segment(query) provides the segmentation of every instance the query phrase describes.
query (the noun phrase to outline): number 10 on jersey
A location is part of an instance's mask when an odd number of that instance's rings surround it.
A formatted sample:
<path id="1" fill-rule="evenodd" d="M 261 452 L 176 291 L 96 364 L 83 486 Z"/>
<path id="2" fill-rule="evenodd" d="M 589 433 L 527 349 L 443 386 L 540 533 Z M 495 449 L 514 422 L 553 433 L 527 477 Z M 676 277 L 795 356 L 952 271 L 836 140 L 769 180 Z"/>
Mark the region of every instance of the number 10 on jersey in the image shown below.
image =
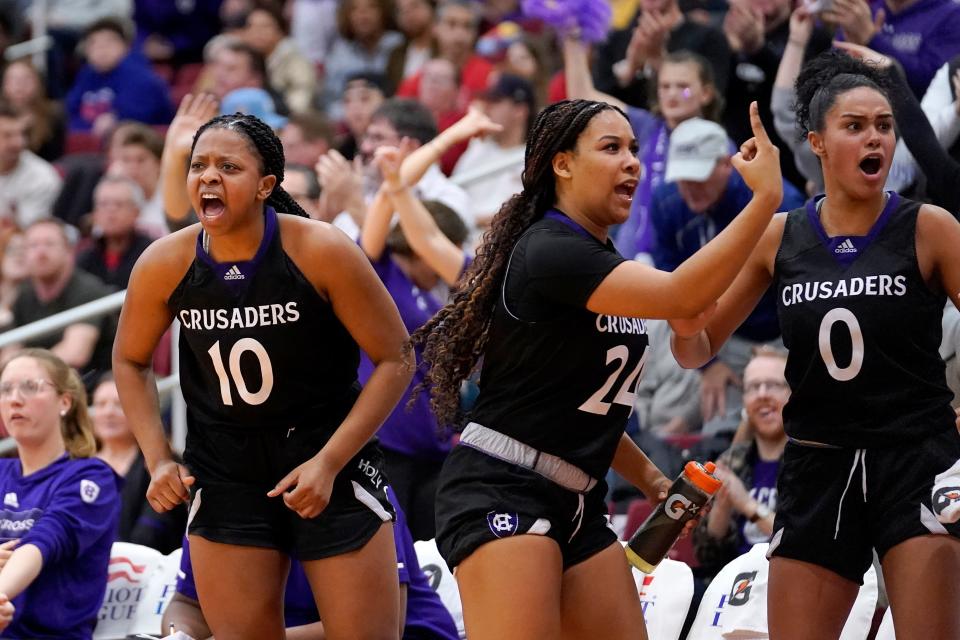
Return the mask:
<path id="1" fill-rule="evenodd" d="M 233 345 L 228 356 L 230 375 L 226 372 L 220 349 L 220 341 L 215 342 L 208 351 L 211 358 L 214 370 L 218 377 L 221 397 L 224 404 L 230 406 L 234 404 L 230 382 L 231 377 L 241 399 L 249 405 L 259 405 L 265 402 L 271 393 L 274 381 L 272 367 L 268 353 L 262 344 L 254 338 L 242 338 Z M 255 392 L 250 391 L 243 376 L 240 364 L 241 357 L 249 350 L 257 359 L 260 367 L 261 383 L 260 389 Z"/>

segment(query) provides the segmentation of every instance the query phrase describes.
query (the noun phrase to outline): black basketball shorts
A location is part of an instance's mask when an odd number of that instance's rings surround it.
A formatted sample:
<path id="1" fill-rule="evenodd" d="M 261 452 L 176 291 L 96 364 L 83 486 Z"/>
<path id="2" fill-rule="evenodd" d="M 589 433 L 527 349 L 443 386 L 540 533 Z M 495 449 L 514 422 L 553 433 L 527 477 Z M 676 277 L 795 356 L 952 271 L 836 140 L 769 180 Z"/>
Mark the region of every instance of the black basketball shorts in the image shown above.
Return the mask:
<path id="1" fill-rule="evenodd" d="M 271 498 L 266 495 L 287 473 L 316 454 L 329 439 L 330 431 L 326 429 L 307 430 L 302 428 L 280 431 L 245 431 L 192 427 L 188 434 L 184 463 L 196 477 L 188 522 L 188 532 L 215 542 L 278 549 L 300 560 L 316 560 L 360 549 L 377 532 L 383 523 L 396 518 L 386 494 L 387 481 L 381 451 L 375 443 L 366 444 L 336 477 L 329 504 L 316 518 L 304 519 L 285 505 L 282 496 Z"/>
<path id="2" fill-rule="evenodd" d="M 564 570 L 582 562 L 617 541 L 617 537 L 608 524 L 605 497 L 607 490 L 606 482 L 601 481 L 589 492 L 582 495 L 569 490 L 527 468 L 497 459 L 467 446 L 456 446 L 448 457 L 441 472 L 437 493 L 436 513 L 438 549 L 451 570 L 482 545 L 506 537 L 525 534 L 544 535 L 556 541 L 562 554 Z"/>
<path id="3" fill-rule="evenodd" d="M 784 454 L 778 485 L 778 505 L 768 557 L 785 557 L 819 565 L 859 584 L 871 563 L 874 547 L 882 560 L 887 551 L 910 538 L 932 534 L 960 536 L 960 523 L 942 524 L 937 520 L 932 498 L 933 480 L 960 460 L 960 434 L 953 427 L 916 442 L 891 447 L 854 450 L 816 448 L 788 442 Z"/>

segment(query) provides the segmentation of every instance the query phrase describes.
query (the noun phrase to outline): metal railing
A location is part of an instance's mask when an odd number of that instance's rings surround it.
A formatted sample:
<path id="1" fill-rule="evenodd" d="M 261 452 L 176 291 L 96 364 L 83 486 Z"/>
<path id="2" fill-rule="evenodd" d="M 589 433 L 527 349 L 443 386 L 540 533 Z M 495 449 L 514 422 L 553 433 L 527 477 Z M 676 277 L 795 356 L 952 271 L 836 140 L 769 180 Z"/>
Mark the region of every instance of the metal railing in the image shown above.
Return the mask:
<path id="1" fill-rule="evenodd" d="M 96 318 L 120 310 L 126 295 L 125 290 L 110 294 L 101 298 L 0 334 L 0 348 L 43 337 L 63 329 L 72 324 Z M 175 319 L 172 326 L 171 354 L 172 374 L 157 381 L 157 388 L 161 398 L 170 395 L 171 433 L 171 446 L 178 454 L 183 452 L 186 436 L 186 407 L 180 388 L 178 343 L 180 324 Z M 523 161 L 523 154 L 518 151 L 516 157 L 510 156 L 483 165 L 450 180 L 459 186 L 469 184 Z M 17 446 L 12 438 L 0 439 L 0 456 Z"/>
<path id="2" fill-rule="evenodd" d="M 21 343 L 49 335 L 76 323 L 96 318 L 118 311 L 122 306 L 126 293 L 125 289 L 106 296 L 0 334 L 0 348 Z M 172 331 L 171 349 L 172 374 L 157 381 L 157 389 L 161 399 L 170 395 L 171 407 L 171 432 L 172 446 L 178 453 L 182 453 L 186 434 L 186 411 L 179 384 L 179 361 L 177 350 L 179 322 L 174 320 Z M 9 450 L 11 445 L 5 441 L 0 441 L 0 455 Z"/>

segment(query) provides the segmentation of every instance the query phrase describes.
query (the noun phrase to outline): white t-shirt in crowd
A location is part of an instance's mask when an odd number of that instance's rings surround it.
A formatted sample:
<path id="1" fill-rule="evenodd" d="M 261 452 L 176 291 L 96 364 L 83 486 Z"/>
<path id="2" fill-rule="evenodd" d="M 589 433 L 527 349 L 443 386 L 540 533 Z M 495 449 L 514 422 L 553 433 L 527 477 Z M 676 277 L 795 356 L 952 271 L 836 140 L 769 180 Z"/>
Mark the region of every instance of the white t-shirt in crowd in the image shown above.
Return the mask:
<path id="1" fill-rule="evenodd" d="M 21 154 L 18 163 L 10 173 L 0 175 L 0 217 L 12 217 L 20 228 L 24 228 L 35 220 L 51 215 L 53 205 L 62 189 L 62 180 L 59 174 L 51 164 L 28 150 L 24 150 Z"/>
<path id="2" fill-rule="evenodd" d="M 458 161 L 451 177 L 455 179 L 468 179 L 462 186 L 470 198 L 476 217 L 488 218 L 498 212 L 502 204 L 513 195 L 523 190 L 521 176 L 524 164 L 525 145 L 510 147 L 502 147 L 491 138 L 476 138 L 470 141 L 468 147 Z M 502 168 L 488 175 L 474 179 L 469 179 L 470 174 L 474 174 L 487 165 L 503 166 Z"/>
<path id="3" fill-rule="evenodd" d="M 449 207 L 460 217 L 471 231 L 475 228 L 475 210 L 466 191 L 458 186 L 442 173 L 438 166 L 434 164 L 429 167 L 421 179 L 414 188 L 414 195 L 422 201 L 438 201 Z M 350 237 L 355 239 L 359 237 L 360 230 L 353 218 L 347 212 L 342 212 L 334 219 L 333 224 L 339 228 Z"/>

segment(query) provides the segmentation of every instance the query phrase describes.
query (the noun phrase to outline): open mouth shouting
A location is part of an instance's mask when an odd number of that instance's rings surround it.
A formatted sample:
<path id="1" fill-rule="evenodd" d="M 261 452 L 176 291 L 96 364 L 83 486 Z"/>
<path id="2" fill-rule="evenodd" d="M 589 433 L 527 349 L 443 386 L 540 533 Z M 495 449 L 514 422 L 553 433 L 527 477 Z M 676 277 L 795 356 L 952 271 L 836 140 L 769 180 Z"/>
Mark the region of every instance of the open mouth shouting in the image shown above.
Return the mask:
<path id="1" fill-rule="evenodd" d="M 218 194 L 210 193 L 201 193 L 201 213 L 204 218 L 209 220 L 214 219 L 222 215 L 225 210 L 225 204 Z"/>
<path id="2" fill-rule="evenodd" d="M 863 158 L 858 165 L 862 173 L 869 179 L 878 179 L 880 172 L 883 167 L 883 163 L 884 159 L 882 154 L 878 153 L 870 153 Z"/>
<path id="3" fill-rule="evenodd" d="M 619 183 L 615 186 L 614 190 L 620 199 L 624 200 L 627 204 L 631 203 L 639 181 L 635 179 L 630 179 Z"/>

